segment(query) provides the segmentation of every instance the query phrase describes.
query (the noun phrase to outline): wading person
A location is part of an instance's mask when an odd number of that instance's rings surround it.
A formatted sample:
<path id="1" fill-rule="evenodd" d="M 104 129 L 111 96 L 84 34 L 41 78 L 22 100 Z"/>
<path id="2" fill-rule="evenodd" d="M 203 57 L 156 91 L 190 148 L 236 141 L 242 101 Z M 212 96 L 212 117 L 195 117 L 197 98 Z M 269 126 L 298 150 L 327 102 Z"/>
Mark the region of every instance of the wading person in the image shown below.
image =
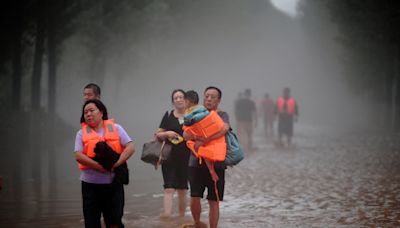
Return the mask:
<path id="1" fill-rule="evenodd" d="M 172 216 L 173 200 L 173 196 L 176 191 L 178 195 L 178 200 L 179 216 L 184 217 L 187 204 L 188 176 L 188 163 L 190 152 L 186 145 L 186 143 L 181 141 L 183 132 L 182 128 L 183 124 L 183 119 L 185 111 L 185 104 L 184 100 L 185 92 L 180 89 L 172 91 L 171 100 L 174 108 L 171 112 L 166 112 L 163 117 L 160 125 L 156 133 L 156 137 L 160 140 L 166 140 L 166 142 L 172 145 L 171 153 L 168 159 L 161 164 L 164 184 L 164 202 L 163 200 L 164 207 L 164 211 L 160 216 L 160 218 L 168 218 Z"/>
<path id="2" fill-rule="evenodd" d="M 99 99 L 92 99 L 85 102 L 82 109 L 81 120 L 82 129 L 77 132 L 75 142 L 75 158 L 79 164 L 81 172 L 80 176 L 82 191 L 84 221 L 87 228 L 100 228 L 101 224 L 100 219 L 102 214 L 107 227 L 123 227 L 122 220 L 124 204 L 124 188 L 122 183 L 114 181 L 115 174 L 114 170 L 125 163 L 134 154 L 134 144 L 122 126 L 115 123 L 111 118 L 109 121 L 107 110 L 104 104 Z M 95 161 L 96 153 L 95 153 L 98 142 L 106 142 L 113 152 L 117 153 L 119 156 L 118 160 L 113 164 L 111 170 L 107 170 L 99 162 Z"/>
<path id="3" fill-rule="evenodd" d="M 246 151 L 253 151 L 253 130 L 257 125 L 257 114 L 255 102 L 251 98 L 251 89 L 246 89 L 244 93 L 244 97 L 240 99 L 236 102 L 235 109 L 235 113 L 237 124 L 237 129 L 239 140 Z"/>
<path id="4" fill-rule="evenodd" d="M 282 139 L 285 134 L 287 141 L 287 146 L 291 146 L 292 139 L 293 135 L 293 127 L 294 121 L 297 121 L 298 115 L 298 106 L 296 101 L 291 97 L 290 90 L 287 86 L 283 91 L 283 96 L 279 97 L 276 103 L 276 110 L 275 114 L 278 115 L 278 146 L 283 147 L 284 145 Z"/>
<path id="5" fill-rule="evenodd" d="M 260 107 L 261 105 L 260 111 L 263 117 L 264 131 L 264 133 L 266 137 L 267 138 L 274 135 L 274 116 L 274 111 L 275 107 L 274 102 L 270 97 L 268 93 L 266 93 L 263 100 L 261 102 Z"/>
<path id="6" fill-rule="evenodd" d="M 215 162 L 214 167 L 216 176 L 218 177 L 218 181 L 214 182 L 211 173 L 204 161 L 199 165 L 199 159 L 191 152 L 189 163 L 189 173 L 190 189 L 191 201 L 190 205 L 192 216 L 194 220 L 194 224 L 190 225 L 186 225 L 186 227 L 208 227 L 205 223 L 201 222 L 200 218 L 202 209 L 201 206 L 201 199 L 206 188 L 208 191 L 207 198 L 209 206 L 209 224 L 210 228 L 215 228 L 218 226 L 219 216 L 219 201 L 223 200 L 225 180 L 225 173 L 226 165 L 222 162 Z M 216 111 L 222 119 L 224 123 L 223 129 L 217 133 L 211 136 L 210 141 L 225 135 L 230 129 L 228 113 L 221 111 L 218 107 L 221 100 L 222 94 L 220 89 L 216 87 L 211 86 L 205 89 L 203 104 L 208 111 Z M 191 138 L 188 135 L 188 140 L 194 140 L 197 146 L 204 146 L 204 141 L 202 140 L 196 141 L 196 138 Z M 218 198 L 216 193 L 216 192 L 218 192 Z M 216 185 L 217 189 L 214 189 Z"/>

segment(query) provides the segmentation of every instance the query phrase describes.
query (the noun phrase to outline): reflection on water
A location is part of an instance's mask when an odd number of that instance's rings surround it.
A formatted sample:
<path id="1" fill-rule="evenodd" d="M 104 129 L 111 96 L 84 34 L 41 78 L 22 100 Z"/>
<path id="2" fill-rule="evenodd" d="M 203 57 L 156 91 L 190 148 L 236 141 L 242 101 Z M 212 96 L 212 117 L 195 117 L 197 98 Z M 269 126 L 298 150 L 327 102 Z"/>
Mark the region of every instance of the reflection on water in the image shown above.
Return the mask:
<path id="1" fill-rule="evenodd" d="M 225 198 L 221 205 L 220 227 L 332 227 L 343 226 L 357 227 L 364 226 L 395 227 L 400 225 L 400 143 L 397 136 L 390 136 L 351 134 L 345 136 L 323 135 L 311 128 L 301 127 L 295 139 L 296 149 L 277 149 L 263 139 L 261 133 L 256 134 L 255 140 L 258 150 L 247 155 L 246 159 L 237 166 L 227 170 Z M 38 186 L 34 180 L 25 180 L 9 189 L 6 184 L 0 195 L 0 227 L 83 227 L 80 193 L 80 185 L 77 179 L 78 171 L 67 175 L 55 185 L 47 181 Z M 124 221 L 126 227 L 176 227 L 191 220 L 189 208 L 184 219 L 175 218 L 161 222 L 158 217 L 162 210 L 162 192 L 160 178 L 148 180 L 142 177 L 146 174 L 136 170 L 133 181 L 126 188 L 126 203 Z M 202 219 L 207 219 L 207 205 L 204 200 Z"/>

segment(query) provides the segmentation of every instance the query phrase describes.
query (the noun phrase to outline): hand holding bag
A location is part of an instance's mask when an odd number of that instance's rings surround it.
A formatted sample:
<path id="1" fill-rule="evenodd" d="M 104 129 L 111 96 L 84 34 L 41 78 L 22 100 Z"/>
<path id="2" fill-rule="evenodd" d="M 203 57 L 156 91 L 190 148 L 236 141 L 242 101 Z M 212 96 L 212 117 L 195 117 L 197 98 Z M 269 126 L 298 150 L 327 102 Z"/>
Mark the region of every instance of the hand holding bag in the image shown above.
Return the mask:
<path id="1" fill-rule="evenodd" d="M 164 141 L 160 141 L 157 140 L 145 143 L 144 144 L 142 150 L 141 160 L 147 163 L 149 163 L 153 165 L 157 168 L 158 164 L 162 163 L 163 162 L 169 158 L 171 152 L 172 146 Z"/>

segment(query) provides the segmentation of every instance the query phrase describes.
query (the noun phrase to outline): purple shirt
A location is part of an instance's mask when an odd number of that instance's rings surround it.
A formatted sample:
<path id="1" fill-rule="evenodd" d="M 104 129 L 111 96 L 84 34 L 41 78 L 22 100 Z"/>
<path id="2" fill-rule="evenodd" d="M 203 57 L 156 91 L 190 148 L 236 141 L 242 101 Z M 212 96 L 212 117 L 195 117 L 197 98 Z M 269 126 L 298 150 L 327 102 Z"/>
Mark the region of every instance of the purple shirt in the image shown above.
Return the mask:
<path id="1" fill-rule="evenodd" d="M 103 173 L 91 168 L 89 168 L 81 171 L 80 180 L 88 183 L 99 184 L 108 184 L 112 183 L 114 175 L 114 173 L 108 173 L 110 172 Z M 118 134 L 119 135 L 121 144 L 124 145 L 132 141 L 131 139 L 124 129 L 119 124 L 115 124 Z M 79 153 L 83 153 L 84 147 L 82 139 L 82 129 L 81 129 L 77 132 L 75 142 L 75 147 L 74 151 Z M 104 131 L 103 127 L 100 131 L 96 132 L 100 136 L 104 137 Z"/>

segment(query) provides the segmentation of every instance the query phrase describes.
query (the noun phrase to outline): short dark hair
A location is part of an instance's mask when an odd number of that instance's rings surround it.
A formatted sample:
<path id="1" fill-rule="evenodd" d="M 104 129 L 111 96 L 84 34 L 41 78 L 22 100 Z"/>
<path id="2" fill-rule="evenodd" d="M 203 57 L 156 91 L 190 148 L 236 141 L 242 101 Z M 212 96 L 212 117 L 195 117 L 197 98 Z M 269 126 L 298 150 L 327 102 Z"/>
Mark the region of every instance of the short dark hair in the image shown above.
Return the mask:
<path id="1" fill-rule="evenodd" d="M 100 87 L 96 84 L 92 83 L 87 84 L 84 88 L 85 89 L 92 89 L 94 93 L 94 94 L 99 96 L 101 95 L 101 91 Z"/>
<path id="2" fill-rule="evenodd" d="M 84 110 L 87 105 L 91 103 L 95 104 L 95 105 L 103 114 L 102 120 L 108 120 L 108 115 L 106 106 L 99 100 L 97 99 L 90 99 L 85 102 L 82 108 L 82 112 L 81 116 L 80 123 L 84 123 L 85 121 L 84 114 Z"/>
<path id="3" fill-rule="evenodd" d="M 173 92 L 171 94 L 171 100 L 172 104 L 174 101 L 174 97 L 175 93 L 180 92 L 185 96 L 185 91 L 181 89 L 177 89 L 173 90 Z"/>
<path id="4" fill-rule="evenodd" d="M 222 93 L 220 89 L 214 86 L 211 86 L 207 87 L 204 91 L 205 94 L 208 90 L 213 89 L 217 90 L 218 94 L 218 98 L 221 99 L 222 97 Z"/>
<path id="5" fill-rule="evenodd" d="M 185 95 L 185 99 L 190 101 L 191 102 L 195 104 L 198 104 L 199 102 L 199 97 L 197 92 L 193 90 L 190 90 L 186 92 Z"/>

